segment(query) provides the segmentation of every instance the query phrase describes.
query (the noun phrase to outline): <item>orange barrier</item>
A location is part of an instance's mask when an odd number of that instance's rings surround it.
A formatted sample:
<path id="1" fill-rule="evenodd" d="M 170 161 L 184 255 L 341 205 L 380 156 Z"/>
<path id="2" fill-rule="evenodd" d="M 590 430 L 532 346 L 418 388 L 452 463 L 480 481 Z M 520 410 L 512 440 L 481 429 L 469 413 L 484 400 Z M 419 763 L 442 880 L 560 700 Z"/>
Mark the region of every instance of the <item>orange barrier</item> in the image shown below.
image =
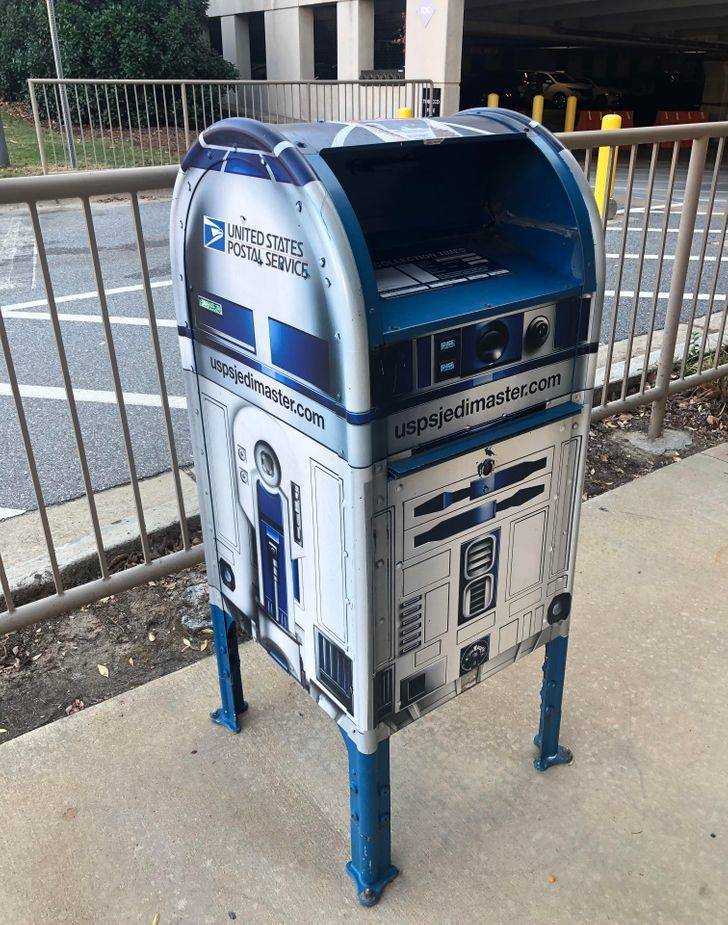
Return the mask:
<path id="1" fill-rule="evenodd" d="M 698 110 L 677 110 L 667 111 L 663 110 L 657 112 L 655 125 L 672 125 L 698 123 L 703 123 L 708 121 L 706 114 L 702 111 Z M 692 143 L 690 140 L 684 140 L 680 142 L 680 147 L 690 147 Z M 672 148 L 674 143 L 668 141 L 661 144 L 661 148 Z"/>
<path id="2" fill-rule="evenodd" d="M 578 116 L 575 131 L 587 131 L 600 130 L 603 117 L 608 114 L 616 114 L 622 116 L 622 128 L 629 128 L 634 127 L 634 113 L 630 110 L 596 110 L 580 109 Z"/>

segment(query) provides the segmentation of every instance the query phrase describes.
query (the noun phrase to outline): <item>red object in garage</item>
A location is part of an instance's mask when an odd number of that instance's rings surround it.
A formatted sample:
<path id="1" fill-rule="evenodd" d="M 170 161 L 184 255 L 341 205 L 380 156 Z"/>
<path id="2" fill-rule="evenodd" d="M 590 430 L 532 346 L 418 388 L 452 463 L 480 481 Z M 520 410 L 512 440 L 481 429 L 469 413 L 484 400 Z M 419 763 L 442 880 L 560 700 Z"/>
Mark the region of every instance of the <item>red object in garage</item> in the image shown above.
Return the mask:
<path id="1" fill-rule="evenodd" d="M 621 116 L 622 120 L 622 128 L 630 128 L 634 126 L 634 114 L 632 110 L 593 110 L 581 109 L 578 114 L 577 123 L 575 129 L 577 131 L 584 131 L 597 130 L 601 128 L 602 118 L 608 114 L 617 114 Z"/>
<path id="2" fill-rule="evenodd" d="M 676 110 L 668 111 L 662 110 L 657 112 L 655 125 L 677 125 L 695 123 L 703 123 L 708 121 L 705 112 L 698 110 Z M 690 140 L 684 140 L 680 142 L 681 147 L 690 147 L 692 143 Z M 661 144 L 661 148 L 671 148 L 674 142 L 666 141 Z"/>

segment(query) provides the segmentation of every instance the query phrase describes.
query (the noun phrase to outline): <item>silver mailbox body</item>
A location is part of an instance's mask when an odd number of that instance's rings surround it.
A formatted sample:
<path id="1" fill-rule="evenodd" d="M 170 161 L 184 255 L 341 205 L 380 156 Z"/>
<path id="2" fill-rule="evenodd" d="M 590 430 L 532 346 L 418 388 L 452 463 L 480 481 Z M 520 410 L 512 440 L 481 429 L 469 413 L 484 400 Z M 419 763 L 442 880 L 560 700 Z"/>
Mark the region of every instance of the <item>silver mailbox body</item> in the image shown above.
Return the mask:
<path id="1" fill-rule="evenodd" d="M 235 729 L 244 704 L 237 676 L 235 625 L 237 620 L 340 726 L 353 760 L 377 759 L 390 734 L 523 656 L 568 634 L 579 509 L 602 298 L 603 264 L 599 218 L 577 163 L 547 131 L 515 113 L 488 108 L 441 119 L 266 126 L 246 119 L 228 119 L 203 132 L 183 163 L 175 190 L 171 222 L 175 295 L 192 430 L 223 701 L 218 720 Z M 381 891 L 389 861 L 367 876 L 354 848 L 350 872 L 360 891 Z"/>

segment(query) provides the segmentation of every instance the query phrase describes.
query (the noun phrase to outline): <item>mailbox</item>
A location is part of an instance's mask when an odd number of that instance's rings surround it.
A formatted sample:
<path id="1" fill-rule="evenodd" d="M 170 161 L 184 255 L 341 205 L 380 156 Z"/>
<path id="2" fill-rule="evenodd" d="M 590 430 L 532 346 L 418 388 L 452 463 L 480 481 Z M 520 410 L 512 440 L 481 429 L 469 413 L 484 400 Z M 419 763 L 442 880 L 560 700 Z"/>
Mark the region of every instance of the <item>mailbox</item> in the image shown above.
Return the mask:
<path id="1" fill-rule="evenodd" d="M 474 109 L 445 118 L 268 126 L 248 119 L 227 119 L 204 131 L 185 157 L 175 188 L 171 221 L 173 280 L 198 485 L 222 704 L 213 718 L 234 731 L 245 708 L 235 628 L 241 624 L 283 670 L 301 684 L 341 729 L 349 757 L 352 855 L 348 868 L 361 903 L 373 904 L 397 871 L 390 858 L 389 737 L 395 732 L 535 650 L 546 646 L 536 764 L 539 770 L 571 759 L 558 740 L 579 512 L 602 301 L 604 255 L 599 215 L 579 165 L 547 130 L 522 115 L 498 109 Z"/>

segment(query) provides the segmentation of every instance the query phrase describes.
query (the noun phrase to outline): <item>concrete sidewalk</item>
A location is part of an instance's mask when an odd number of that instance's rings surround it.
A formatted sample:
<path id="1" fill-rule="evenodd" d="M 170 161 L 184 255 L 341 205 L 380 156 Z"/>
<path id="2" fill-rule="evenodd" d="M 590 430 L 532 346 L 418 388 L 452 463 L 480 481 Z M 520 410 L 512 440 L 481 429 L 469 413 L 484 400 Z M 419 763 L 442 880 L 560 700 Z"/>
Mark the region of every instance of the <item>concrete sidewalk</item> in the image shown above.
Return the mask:
<path id="1" fill-rule="evenodd" d="M 393 857 L 403 872 L 375 909 L 360 908 L 342 866 L 348 857 L 348 798 L 344 747 L 332 722 L 253 645 L 241 648 L 250 709 L 239 737 L 212 725 L 206 715 L 217 699 L 213 661 L 207 660 L 0 746 L 0 921 L 9 925 L 112 923 L 189 923 L 270 922 L 505 923 L 712 923 L 726 919 L 728 856 L 728 669 L 725 643 L 728 626 L 728 444 L 672 465 L 589 502 L 585 506 L 562 738 L 577 754 L 573 765 L 538 774 L 532 765 L 541 658 L 528 658 L 393 737 Z"/>

